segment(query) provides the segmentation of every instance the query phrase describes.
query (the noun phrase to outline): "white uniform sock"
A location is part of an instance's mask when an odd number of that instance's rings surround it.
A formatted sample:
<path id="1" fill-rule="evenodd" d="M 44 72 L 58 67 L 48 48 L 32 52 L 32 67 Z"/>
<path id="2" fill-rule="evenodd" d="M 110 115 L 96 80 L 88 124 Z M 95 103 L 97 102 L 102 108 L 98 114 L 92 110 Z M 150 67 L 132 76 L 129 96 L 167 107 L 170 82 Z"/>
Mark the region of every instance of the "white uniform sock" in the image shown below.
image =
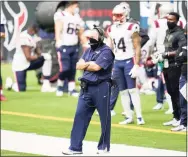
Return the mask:
<path id="1" fill-rule="evenodd" d="M 120 91 L 121 97 L 121 101 L 123 109 L 128 119 L 129 118 L 133 118 L 132 115 L 131 109 L 130 106 L 130 99 L 129 95 L 128 90 L 123 90 L 125 91 Z"/>
<path id="2" fill-rule="evenodd" d="M 137 88 L 132 88 L 134 89 L 129 89 L 129 91 L 131 98 L 134 108 L 135 112 L 136 112 L 137 118 L 138 118 L 142 117 L 141 108 L 140 96 Z"/>
<path id="3" fill-rule="evenodd" d="M 51 74 L 52 64 L 52 60 L 45 60 L 43 66 L 42 65 L 42 70 L 43 76 L 50 76 Z"/>
<path id="4" fill-rule="evenodd" d="M 68 89 L 69 91 L 73 91 L 75 88 L 75 83 L 76 82 L 72 81 L 68 83 Z"/>
<path id="5" fill-rule="evenodd" d="M 48 86 L 50 86 L 50 81 L 48 79 L 44 79 L 43 81 L 43 85 Z"/>
<path id="6" fill-rule="evenodd" d="M 3 90 L 0 90 L 0 94 L 3 95 Z"/>
<path id="7" fill-rule="evenodd" d="M 57 86 L 61 86 L 62 88 L 64 81 L 59 79 L 58 78 L 57 85 Z"/>
<path id="8" fill-rule="evenodd" d="M 171 97 L 166 91 L 165 94 L 167 102 L 168 105 L 170 110 L 173 110 L 172 104 Z"/>

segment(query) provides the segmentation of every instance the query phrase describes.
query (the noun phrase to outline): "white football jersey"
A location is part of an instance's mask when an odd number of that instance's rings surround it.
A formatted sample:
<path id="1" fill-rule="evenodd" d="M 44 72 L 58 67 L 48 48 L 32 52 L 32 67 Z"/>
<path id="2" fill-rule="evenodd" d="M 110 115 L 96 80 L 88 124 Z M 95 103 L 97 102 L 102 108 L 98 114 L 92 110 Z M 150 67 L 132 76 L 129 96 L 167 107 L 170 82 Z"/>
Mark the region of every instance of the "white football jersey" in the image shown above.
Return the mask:
<path id="1" fill-rule="evenodd" d="M 132 37 L 133 33 L 138 32 L 139 32 L 140 28 L 138 24 L 128 22 L 124 22 L 126 23 L 116 26 L 118 25 L 112 25 L 108 30 L 108 34 L 113 41 L 115 58 L 117 60 L 123 60 L 131 58 L 135 56 L 135 54 L 133 46 Z"/>
<path id="2" fill-rule="evenodd" d="M 63 23 L 63 30 L 61 35 L 62 45 L 70 46 L 75 45 L 79 44 L 78 43 L 78 32 L 80 28 L 83 24 L 83 22 L 79 15 L 73 15 L 66 11 L 57 11 L 54 15 L 54 21 L 61 20 Z"/>
<path id="3" fill-rule="evenodd" d="M 26 69 L 30 66 L 30 63 L 26 58 L 21 46 L 28 46 L 32 48 L 32 52 L 36 47 L 36 43 L 32 36 L 27 33 L 27 31 L 25 31 L 20 34 L 19 42 L 18 42 L 16 47 L 16 51 L 13 57 L 12 67 L 13 71 L 22 71 Z"/>

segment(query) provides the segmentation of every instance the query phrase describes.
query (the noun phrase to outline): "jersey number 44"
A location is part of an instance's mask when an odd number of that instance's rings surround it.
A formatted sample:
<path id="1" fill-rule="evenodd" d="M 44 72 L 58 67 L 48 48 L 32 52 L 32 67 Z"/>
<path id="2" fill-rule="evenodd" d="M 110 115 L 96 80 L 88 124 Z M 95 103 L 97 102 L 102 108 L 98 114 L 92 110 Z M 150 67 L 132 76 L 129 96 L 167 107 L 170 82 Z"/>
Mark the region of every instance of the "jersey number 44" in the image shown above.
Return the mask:
<path id="1" fill-rule="evenodd" d="M 126 48 L 124 38 L 123 37 L 118 40 L 113 39 L 114 44 L 116 49 L 123 50 L 121 51 L 126 52 Z"/>

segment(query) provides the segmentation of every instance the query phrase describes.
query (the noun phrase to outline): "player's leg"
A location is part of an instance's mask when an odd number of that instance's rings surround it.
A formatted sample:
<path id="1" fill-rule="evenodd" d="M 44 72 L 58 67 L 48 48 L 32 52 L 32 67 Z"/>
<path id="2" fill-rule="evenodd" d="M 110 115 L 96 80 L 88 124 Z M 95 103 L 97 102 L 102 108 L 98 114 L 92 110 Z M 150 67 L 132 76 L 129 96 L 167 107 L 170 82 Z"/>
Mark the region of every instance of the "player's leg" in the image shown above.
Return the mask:
<path id="1" fill-rule="evenodd" d="M 68 46 L 62 46 L 57 53 L 58 53 L 58 57 L 59 69 L 59 75 L 57 83 L 57 89 L 56 96 L 62 96 L 63 94 L 63 88 L 64 80 L 68 78 L 70 71 L 70 54 Z"/>
<path id="2" fill-rule="evenodd" d="M 34 70 L 38 69 L 42 67 L 42 73 L 44 78 L 43 80 L 43 84 L 41 90 L 41 92 L 52 92 L 55 90 L 52 90 L 50 82 L 51 71 L 52 67 L 52 62 L 50 54 L 45 53 L 44 55 L 45 55 L 44 57 L 42 56 L 37 59 L 38 60 L 32 61 L 31 61 L 30 65 L 27 70 Z"/>
<path id="3" fill-rule="evenodd" d="M 180 107 L 181 111 L 180 120 L 180 125 L 176 127 L 171 129 L 173 131 L 182 131 L 186 132 L 187 126 L 187 102 L 185 98 L 183 96 L 181 92 L 180 93 Z M 186 86 L 187 80 L 187 76 L 181 75 L 179 83 L 180 85 L 180 91 L 185 84 Z"/>
<path id="4" fill-rule="evenodd" d="M 71 50 L 70 61 L 71 61 L 70 65 L 71 69 L 70 67 L 70 72 L 68 78 L 69 83 L 68 84 L 68 90 L 70 95 L 76 97 L 78 97 L 79 94 L 76 90 L 76 83 L 75 79 L 76 73 L 76 64 L 78 60 L 79 54 L 79 50 L 78 46 L 72 46 Z"/>
<path id="5" fill-rule="evenodd" d="M 135 113 L 136 111 L 137 120 L 137 124 L 139 124 L 140 125 L 145 123 L 142 116 L 141 105 L 140 97 L 138 89 L 136 87 L 136 80 L 135 78 L 131 78 L 131 76 L 129 74 L 130 71 L 134 65 L 133 59 L 130 59 L 129 62 L 125 62 L 127 63 L 125 66 L 124 75 L 125 75 L 128 88 L 129 93 L 134 107 Z"/>
<path id="6" fill-rule="evenodd" d="M 26 90 L 26 75 L 27 71 L 25 70 L 23 71 L 16 71 L 14 72 L 14 76 L 16 81 L 17 82 L 12 85 L 12 89 L 16 92 L 25 92 Z"/>
<path id="7" fill-rule="evenodd" d="M 75 151 L 82 152 L 82 142 L 86 134 L 87 129 L 90 122 L 92 116 L 94 112 L 95 108 L 92 104 L 92 99 L 91 94 L 87 92 L 83 92 L 83 90 L 81 90 L 78 102 L 78 104 L 74 119 L 73 127 L 71 133 L 71 144 L 69 148 L 69 149 Z"/>
<path id="8" fill-rule="evenodd" d="M 164 88 L 164 92 L 166 99 L 167 105 L 168 103 L 169 109 L 164 113 L 167 114 L 172 114 L 173 112 L 172 102 L 171 97 L 167 91 L 166 84 L 164 77 L 164 76 L 163 72 L 161 76 L 163 82 Z"/>
<path id="9" fill-rule="evenodd" d="M 128 93 L 126 81 L 124 75 L 124 71 L 123 66 L 124 62 L 122 61 L 116 61 L 114 65 L 114 72 L 113 70 L 115 77 L 116 75 L 116 80 L 120 93 L 121 97 L 121 101 L 123 109 L 123 112 L 127 113 L 126 114 L 126 116 L 130 117 L 129 111 L 130 112 L 131 112 L 130 109 L 130 98 Z"/>
<path id="10" fill-rule="evenodd" d="M 157 104 L 152 108 L 155 110 L 159 110 L 163 107 L 164 93 L 164 86 L 161 76 L 159 76 L 158 79 L 158 86 L 156 90 L 156 98 Z"/>
<path id="11" fill-rule="evenodd" d="M 110 151 L 110 141 L 111 123 L 110 105 L 111 86 L 112 85 L 108 82 L 104 82 L 100 84 L 95 88 L 97 89 L 96 92 L 93 92 L 92 97 L 95 100 L 93 100 L 98 112 L 100 117 L 101 127 L 102 130 L 98 146 L 99 153 L 101 151 Z"/>

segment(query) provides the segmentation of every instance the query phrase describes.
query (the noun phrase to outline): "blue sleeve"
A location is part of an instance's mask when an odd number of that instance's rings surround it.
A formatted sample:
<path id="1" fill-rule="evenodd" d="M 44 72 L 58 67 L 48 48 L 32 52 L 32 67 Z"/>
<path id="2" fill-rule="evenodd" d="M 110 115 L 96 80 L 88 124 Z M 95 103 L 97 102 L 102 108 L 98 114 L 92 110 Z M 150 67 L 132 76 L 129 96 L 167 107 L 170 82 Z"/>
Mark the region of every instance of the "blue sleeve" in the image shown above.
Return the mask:
<path id="1" fill-rule="evenodd" d="M 111 65 L 112 65 L 114 60 L 114 56 L 111 50 L 109 49 L 107 50 L 105 50 L 105 51 L 101 53 L 101 55 L 97 58 L 96 63 L 98 65 L 103 69 L 105 70 Z"/>

